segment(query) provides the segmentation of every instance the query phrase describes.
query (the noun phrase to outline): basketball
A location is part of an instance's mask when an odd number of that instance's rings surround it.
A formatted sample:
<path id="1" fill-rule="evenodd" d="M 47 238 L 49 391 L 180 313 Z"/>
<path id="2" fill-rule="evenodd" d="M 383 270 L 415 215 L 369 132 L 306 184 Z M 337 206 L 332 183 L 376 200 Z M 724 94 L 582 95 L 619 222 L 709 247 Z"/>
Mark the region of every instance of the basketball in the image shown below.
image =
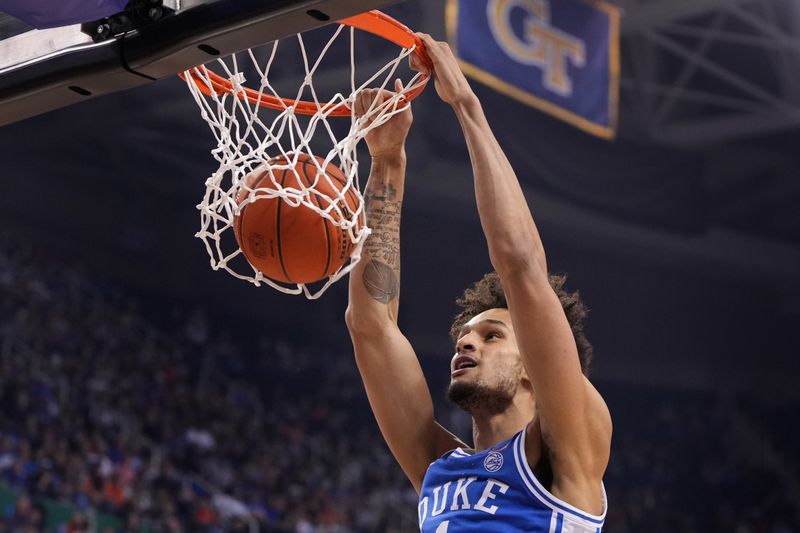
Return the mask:
<path id="1" fill-rule="evenodd" d="M 333 274 L 348 260 L 354 248 L 347 231 L 305 205 L 292 206 L 280 197 L 258 199 L 244 206 L 233 225 L 237 243 L 250 264 L 265 276 L 275 281 L 287 283 L 310 283 L 321 280 Z M 318 167 L 309 155 L 301 153 L 293 169 L 273 169 L 274 180 L 284 188 L 311 189 L 311 200 L 322 210 L 329 205 L 323 197 L 334 198 L 346 187 L 347 179 L 342 170 L 332 163 L 325 166 L 322 158 L 315 157 L 329 179 L 322 175 L 317 179 Z M 253 190 L 271 185 L 269 171 L 263 167 L 259 167 L 244 178 L 244 183 Z M 361 201 L 352 187 L 338 206 L 344 217 L 349 219 L 359 206 Z M 240 206 L 250 192 L 243 186 L 236 196 Z M 284 157 L 271 160 L 272 165 L 289 164 Z M 329 212 L 336 219 L 336 210 Z"/>

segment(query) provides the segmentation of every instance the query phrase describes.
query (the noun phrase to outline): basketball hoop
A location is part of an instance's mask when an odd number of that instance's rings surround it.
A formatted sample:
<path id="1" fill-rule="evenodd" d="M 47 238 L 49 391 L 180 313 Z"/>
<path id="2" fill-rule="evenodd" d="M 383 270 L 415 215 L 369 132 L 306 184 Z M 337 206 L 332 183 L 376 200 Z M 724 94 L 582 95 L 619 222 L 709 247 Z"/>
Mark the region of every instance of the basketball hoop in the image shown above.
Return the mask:
<path id="1" fill-rule="evenodd" d="M 199 66 L 181 73 L 217 141 L 212 154 L 220 166 L 206 181 L 205 195 L 197 207 L 201 214 L 201 227 L 195 236 L 204 241 L 213 270 L 223 269 L 234 276 L 259 286 L 263 283 L 287 294 L 303 294 L 310 299 L 318 298 L 329 286 L 348 273 L 360 259 L 362 246 L 370 231 L 366 226 L 363 199 L 357 177 L 358 169 L 356 146 L 368 133 L 405 109 L 427 84 L 428 76 L 417 72 L 401 83 L 403 89 L 381 103 L 376 99 L 363 117 L 356 117 L 351 106 L 356 94 L 363 89 L 377 87 L 391 91 L 401 63 L 413 53 L 425 64 L 430 64 L 421 42 L 405 25 L 378 11 L 372 11 L 338 21 L 338 26 L 315 60 L 311 62 L 302 34 L 296 34 L 305 73 L 293 99 L 280 96 L 270 78 L 280 41 L 272 43 L 266 58 L 260 61 L 252 48 L 212 63 L 222 74 L 212 71 L 209 65 Z M 302 283 L 291 285 L 268 278 L 245 259 L 233 235 L 236 219 L 247 205 L 263 198 L 279 198 L 292 207 L 303 205 L 347 233 L 354 247 L 348 263 L 313 287 Z M 321 98 L 314 86 L 314 77 L 327 54 L 344 33 L 349 33 L 350 59 L 349 92 L 338 91 L 331 98 Z M 356 84 L 355 33 L 357 29 L 387 40 L 400 47 L 399 54 L 360 84 Z M 347 182 L 330 189 L 333 195 L 321 203 L 319 191 L 306 186 L 302 179 L 291 180 L 292 186 L 282 187 L 283 180 L 276 180 L 272 170 L 293 172 L 299 158 L 312 157 L 321 173 L 330 163 L 340 168 Z M 327 121 L 334 117 L 351 117 L 347 134 L 337 134 L 335 126 Z M 257 188 L 251 188 L 244 178 L 256 169 L 269 174 L 270 179 L 260 180 Z M 335 207 L 357 198 L 358 209 L 343 214 Z M 255 73 L 259 79 L 257 88 L 245 86 L 247 73 Z M 312 153 L 312 141 L 319 158 Z"/>

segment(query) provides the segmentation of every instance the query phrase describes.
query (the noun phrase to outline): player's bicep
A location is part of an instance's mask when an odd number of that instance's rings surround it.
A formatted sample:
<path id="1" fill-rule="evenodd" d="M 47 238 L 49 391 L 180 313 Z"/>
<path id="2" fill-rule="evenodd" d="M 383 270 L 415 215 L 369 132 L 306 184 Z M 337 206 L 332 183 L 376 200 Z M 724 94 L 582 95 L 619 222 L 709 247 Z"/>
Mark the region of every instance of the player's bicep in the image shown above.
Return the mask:
<path id="1" fill-rule="evenodd" d="M 436 459 L 442 448 L 448 446 L 448 439 L 453 437 L 434 421 L 433 405 L 428 386 L 413 348 L 397 327 L 392 324 L 385 324 L 366 335 L 351 331 L 358 369 L 361 374 L 370 404 L 384 438 L 393 454 L 411 482 L 418 491 L 430 463 Z M 448 449 L 456 448 L 461 443 L 456 443 Z"/>

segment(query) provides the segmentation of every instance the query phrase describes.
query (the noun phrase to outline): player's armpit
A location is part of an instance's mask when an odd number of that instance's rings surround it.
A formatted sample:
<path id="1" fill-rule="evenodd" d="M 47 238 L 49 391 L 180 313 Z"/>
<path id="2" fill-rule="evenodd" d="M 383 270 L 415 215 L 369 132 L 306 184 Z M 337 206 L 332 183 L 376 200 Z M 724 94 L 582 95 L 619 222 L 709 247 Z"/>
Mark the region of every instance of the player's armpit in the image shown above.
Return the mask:
<path id="1" fill-rule="evenodd" d="M 415 353 L 409 342 L 393 322 L 386 320 L 380 327 L 362 329 L 356 324 L 349 324 L 357 363 L 371 407 L 385 440 L 404 472 L 418 493 L 428 466 L 443 453 L 463 445 L 460 441 L 434 421 L 433 404 L 427 384 Z"/>
<path id="2" fill-rule="evenodd" d="M 574 478 L 587 478 L 597 480 L 602 478 L 609 461 L 612 427 L 610 414 L 606 404 L 594 386 L 584 377 L 586 391 L 585 396 L 585 407 L 574 416 L 575 421 L 580 421 L 583 425 L 575 430 L 573 440 L 569 441 L 557 433 L 553 434 L 553 427 L 541 419 L 541 438 L 545 441 L 560 474 L 568 475 Z"/>
<path id="3" fill-rule="evenodd" d="M 552 468 L 553 478 L 549 490 L 554 496 L 587 513 L 598 516 L 603 514 L 605 505 L 603 496 L 602 481 L 609 460 L 611 436 L 611 420 L 605 402 L 586 379 L 587 386 L 592 388 L 587 394 L 588 401 L 587 414 L 583 417 L 586 423 L 585 436 L 577 438 L 574 442 L 560 442 L 547 432 L 546 428 L 539 427 L 534 430 L 535 421 L 529 424 L 526 442 L 526 455 L 532 469 L 536 469 L 536 463 L 542 459 L 541 452 L 544 444 L 548 453 L 547 457 Z"/>
<path id="4" fill-rule="evenodd" d="M 543 435 L 555 456 L 554 468 L 576 469 L 583 473 L 598 471 L 601 477 L 607 463 L 610 449 L 611 423 L 607 408 L 601 397 L 583 374 L 573 334 L 558 297 L 550 285 L 546 274 L 540 273 L 538 268 L 499 272 L 507 299 L 517 342 L 525 369 L 534 390 L 537 414 Z"/>

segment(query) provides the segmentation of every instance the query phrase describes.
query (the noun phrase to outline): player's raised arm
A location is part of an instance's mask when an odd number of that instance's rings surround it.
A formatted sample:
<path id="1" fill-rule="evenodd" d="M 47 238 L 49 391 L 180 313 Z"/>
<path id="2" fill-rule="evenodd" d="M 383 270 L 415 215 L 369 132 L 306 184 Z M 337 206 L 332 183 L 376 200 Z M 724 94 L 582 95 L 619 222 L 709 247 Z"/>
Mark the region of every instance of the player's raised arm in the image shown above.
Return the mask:
<path id="1" fill-rule="evenodd" d="M 586 502 L 583 494 L 599 495 L 599 483 L 608 461 L 611 429 L 610 417 L 602 399 L 583 374 L 574 338 L 558 298 L 549 284 L 546 257 L 539 234 L 515 173 L 493 134 L 478 100 L 460 69 L 448 43 L 434 41 L 429 35 L 420 34 L 433 63 L 437 91 L 442 99 L 453 107 L 463 130 L 472 163 L 477 204 L 492 263 L 499 275 L 506 297 L 522 360 L 535 394 L 536 410 L 543 437 L 551 451 L 554 473 L 554 489 L 572 503 L 582 505 L 586 508 L 596 507 L 596 501 Z"/>
<path id="2" fill-rule="evenodd" d="M 345 317 L 354 347 L 357 362 L 371 406 L 383 435 L 392 452 L 418 492 L 429 464 L 441 453 L 460 445 L 457 440 L 435 423 L 430 392 L 413 348 L 397 326 L 400 279 L 400 221 L 406 165 L 405 140 L 412 121 L 410 108 L 369 133 L 366 138 L 372 160 L 370 175 L 365 191 L 367 225 L 373 230 L 363 248 L 361 260 L 351 272 L 349 280 L 349 304 Z M 364 90 L 354 101 L 356 115 L 362 116 L 375 98 L 386 98 L 389 93 L 379 90 Z"/>

